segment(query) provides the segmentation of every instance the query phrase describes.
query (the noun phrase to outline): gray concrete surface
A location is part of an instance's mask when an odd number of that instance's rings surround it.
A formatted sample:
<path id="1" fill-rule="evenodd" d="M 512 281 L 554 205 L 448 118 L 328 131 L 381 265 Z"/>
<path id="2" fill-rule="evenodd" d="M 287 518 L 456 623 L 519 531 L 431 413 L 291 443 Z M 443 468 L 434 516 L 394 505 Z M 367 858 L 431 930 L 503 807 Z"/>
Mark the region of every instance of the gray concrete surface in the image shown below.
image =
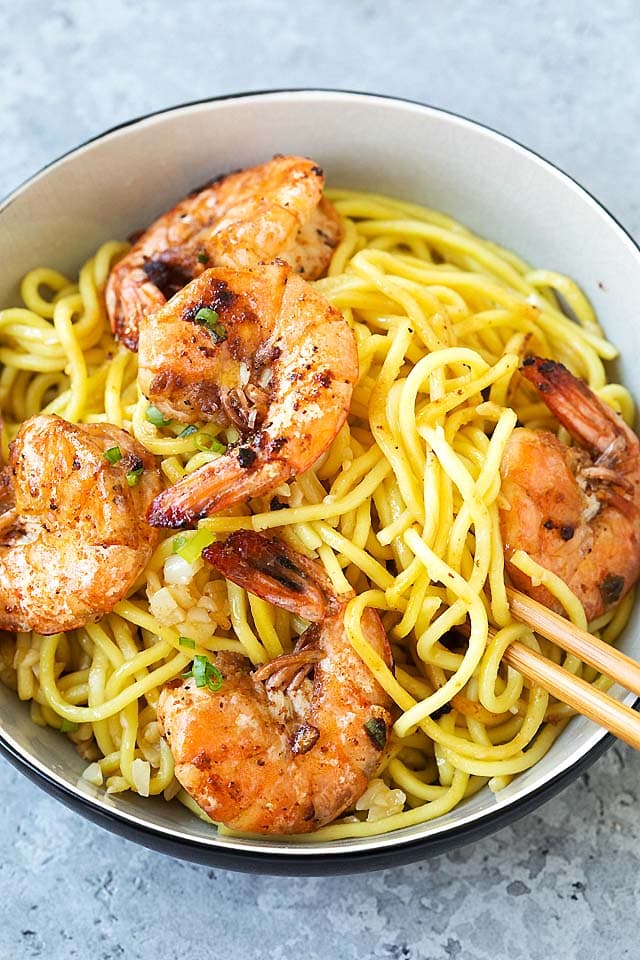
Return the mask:
<path id="1" fill-rule="evenodd" d="M 559 164 L 585 184 L 636 234 L 640 236 L 640 7 L 635 0 L 612 0 L 608 3 L 460 0 L 456 3 L 362 0 L 197 2 L 0 0 L 0 195 L 75 143 L 129 117 L 182 101 L 239 90 L 312 84 L 369 90 L 417 98 L 466 114 L 511 134 Z M 640 889 L 639 757 L 618 746 L 561 796 L 516 825 L 459 852 L 413 867 L 342 879 L 279 879 L 231 874 L 176 862 L 113 837 L 62 808 L 0 761 L 0 957 L 100 960 L 225 956 L 236 958 L 389 958 L 393 960 L 548 960 L 552 958 L 639 958 L 637 906 Z"/>

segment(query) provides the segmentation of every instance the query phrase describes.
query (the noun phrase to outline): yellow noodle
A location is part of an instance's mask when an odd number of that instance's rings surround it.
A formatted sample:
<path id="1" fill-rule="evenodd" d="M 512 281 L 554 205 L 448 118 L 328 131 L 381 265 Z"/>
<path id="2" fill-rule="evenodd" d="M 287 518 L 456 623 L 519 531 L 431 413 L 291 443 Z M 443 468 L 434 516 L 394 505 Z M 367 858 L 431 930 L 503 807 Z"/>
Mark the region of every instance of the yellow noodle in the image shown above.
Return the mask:
<path id="1" fill-rule="evenodd" d="M 408 798 L 404 810 L 380 820 L 349 819 L 330 825 L 299 842 L 366 836 L 429 821 L 444 814 L 487 784 L 495 792 L 545 755 L 571 712 L 502 664 L 503 652 L 514 639 L 536 646 L 532 633 L 509 618 L 499 521 L 500 461 L 516 422 L 555 429 L 552 416 L 514 376 L 526 351 L 562 360 L 631 423 L 635 407 L 624 386 L 607 383 L 603 363 L 618 353 L 604 338 L 590 303 L 572 280 L 547 269 L 533 269 L 515 254 L 479 237 L 444 214 L 392 198 L 340 190 L 330 194 L 345 219 L 345 234 L 318 289 L 345 315 L 358 344 L 360 374 L 349 419 L 316 467 L 275 491 L 289 509 L 271 510 L 269 496 L 199 523 L 217 536 L 238 529 L 273 530 L 308 556 L 320 558 L 337 594 L 358 593 L 347 604 L 345 622 L 348 638 L 400 710 L 379 777 Z M 229 650 L 259 664 L 290 650 L 305 622 L 225 582 L 198 561 L 187 584 L 172 583 L 166 574 L 185 533 L 165 537 L 130 594 L 97 624 L 53 638 L 26 633 L 0 637 L 0 678 L 31 704 L 33 722 L 54 727 L 80 725 L 67 734 L 94 763 L 109 792 L 129 790 L 179 799 L 198 812 L 174 780 L 172 755 L 156 729 L 156 708 L 162 685 L 186 669 L 194 656 Z M 114 342 L 107 327 L 103 293 L 109 270 L 128 245 L 110 241 L 83 266 L 76 281 L 46 267 L 33 270 L 21 281 L 22 305 L 0 311 L 0 399 L 2 458 L 23 420 L 45 410 L 79 422 L 111 422 L 132 432 L 159 460 L 168 484 L 219 455 L 202 449 L 202 433 L 229 444 L 238 434 L 208 423 L 181 437 L 183 424 L 154 425 L 137 387 L 137 357 Z M 520 551 L 512 562 L 559 598 L 571 619 L 585 626 L 581 603 L 559 579 Z M 368 644 L 361 621 L 368 606 L 380 610 L 396 653 L 396 674 Z M 631 612 L 632 596 L 590 626 L 615 641 Z M 449 650 L 448 631 L 468 620 L 470 639 Z M 544 640 L 544 652 L 559 663 L 565 655 Z M 575 672 L 581 665 L 565 656 L 564 664 Z"/>

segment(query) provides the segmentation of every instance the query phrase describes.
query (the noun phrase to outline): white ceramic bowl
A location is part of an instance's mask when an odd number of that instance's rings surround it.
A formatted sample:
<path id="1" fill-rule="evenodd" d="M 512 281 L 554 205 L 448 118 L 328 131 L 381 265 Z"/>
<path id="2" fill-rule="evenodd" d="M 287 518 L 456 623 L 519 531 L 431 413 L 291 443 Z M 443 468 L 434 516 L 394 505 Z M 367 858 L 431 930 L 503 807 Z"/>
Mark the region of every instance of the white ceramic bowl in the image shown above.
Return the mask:
<path id="1" fill-rule="evenodd" d="M 608 336 L 622 349 L 618 373 L 640 397 L 639 336 L 635 320 L 640 302 L 640 250 L 611 216 L 573 180 L 539 157 L 500 134 L 455 115 L 415 103 L 367 95 L 327 91 L 282 91 L 231 97 L 184 106 L 135 121 L 107 133 L 54 162 L 11 195 L 0 209 L 0 306 L 16 303 L 18 279 L 34 265 L 46 264 L 73 273 L 104 239 L 125 237 L 146 224 L 194 187 L 217 173 L 260 162 L 278 152 L 311 155 L 325 169 L 329 184 L 387 193 L 441 209 L 488 238 L 508 246 L 532 262 L 573 276 L 582 286 L 598 311 Z M 93 819 L 136 840 L 181 856 L 237 869 L 287 873 L 347 872 L 425 857 L 490 831 L 537 805 L 569 781 L 604 749 L 610 739 L 591 722 L 576 717 L 544 758 L 496 796 L 485 790 L 437 821 L 370 839 L 300 845 L 220 837 L 177 803 L 107 795 L 80 780 L 83 763 L 63 736 L 31 724 L 26 707 L 0 684 L 0 748 L 39 784 Z M 628 653 L 640 657 L 637 610 L 621 644 Z"/>

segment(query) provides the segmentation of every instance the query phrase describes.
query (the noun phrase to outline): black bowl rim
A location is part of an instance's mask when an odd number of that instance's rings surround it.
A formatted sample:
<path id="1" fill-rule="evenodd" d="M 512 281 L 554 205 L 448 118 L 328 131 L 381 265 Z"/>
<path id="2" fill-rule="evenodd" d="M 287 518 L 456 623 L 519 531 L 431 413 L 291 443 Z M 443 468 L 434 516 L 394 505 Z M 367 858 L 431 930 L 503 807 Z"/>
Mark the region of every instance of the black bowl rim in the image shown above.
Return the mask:
<path id="1" fill-rule="evenodd" d="M 47 773 L 38 770 L 20 753 L 0 738 L 0 754 L 43 791 L 95 824 L 113 833 L 161 853 L 207 866 L 231 870 L 236 872 L 288 876 L 318 876 L 347 875 L 402 866 L 435 857 L 481 839 L 512 824 L 550 800 L 587 770 L 614 742 L 615 738 L 607 733 L 581 758 L 534 791 L 503 808 L 485 815 L 480 819 L 436 834 L 400 844 L 365 850 L 354 849 L 337 853 L 316 853 L 309 847 L 299 848 L 307 853 L 303 856 L 287 853 L 246 851 L 236 847 L 202 845 L 197 840 L 184 837 L 177 838 L 161 833 L 152 826 L 123 818 L 117 811 L 92 803 L 90 796 L 75 792 L 57 781 Z"/>
<path id="2" fill-rule="evenodd" d="M 237 871 L 281 875 L 322 875 L 347 874 L 398 866 L 433 857 L 474 841 L 511 824 L 549 800 L 572 782 L 598 759 L 614 743 L 612 734 L 605 734 L 579 758 L 532 792 L 515 800 L 507 806 L 485 815 L 479 820 L 452 827 L 435 835 L 391 843 L 379 849 L 347 850 L 337 853 L 315 853 L 311 847 L 302 847 L 295 853 L 245 851 L 239 848 L 203 845 L 195 837 L 175 839 L 150 826 L 124 818 L 117 812 L 94 803 L 91 796 L 74 791 L 34 765 L 8 742 L 0 728 L 0 754 L 43 790 L 103 828 L 163 853 L 203 864 Z M 116 132 L 165 114 L 204 104 L 266 96 L 306 93 L 328 93 L 409 104 L 452 117 L 486 130 L 530 154 L 560 174 L 594 202 L 622 232 L 640 254 L 640 246 L 615 216 L 583 185 L 556 164 L 516 139 L 491 126 L 454 111 L 410 98 L 341 88 L 321 87 L 283 87 L 232 93 L 183 102 L 131 118 L 85 140 L 45 164 L 17 185 L 0 203 L 0 213 L 7 209 L 24 188 L 53 166 L 83 148 Z"/>

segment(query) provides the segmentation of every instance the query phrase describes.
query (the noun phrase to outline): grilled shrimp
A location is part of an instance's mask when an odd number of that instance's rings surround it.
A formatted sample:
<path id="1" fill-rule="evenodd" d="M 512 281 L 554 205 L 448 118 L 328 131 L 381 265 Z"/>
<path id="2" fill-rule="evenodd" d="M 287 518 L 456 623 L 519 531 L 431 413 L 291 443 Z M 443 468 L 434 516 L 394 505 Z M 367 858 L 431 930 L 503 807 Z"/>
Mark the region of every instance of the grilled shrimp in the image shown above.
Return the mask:
<path id="1" fill-rule="evenodd" d="M 152 224 L 111 272 L 106 290 L 107 309 L 115 335 L 131 350 L 137 349 L 139 323 L 144 315 L 161 307 L 175 293 L 209 266 L 246 267 L 279 258 L 310 280 L 325 275 L 334 248 L 341 239 L 343 228 L 339 214 L 322 195 L 324 180 L 323 171 L 309 159 L 293 156 L 277 156 L 267 163 L 217 178 L 188 196 Z"/>
<path id="2" fill-rule="evenodd" d="M 56 416 L 38 415 L 25 422 L 11 445 L 9 463 L 0 476 L 0 629 L 48 634 L 74 629 L 108 612 L 125 595 L 148 562 L 158 538 L 156 532 L 144 520 L 145 512 L 162 485 L 154 458 L 125 431 L 108 424 L 74 425 Z"/>
<path id="3" fill-rule="evenodd" d="M 158 706 L 159 725 L 174 755 L 176 778 L 210 817 L 233 828 L 249 832 L 282 834 L 310 832 L 335 819 L 361 796 L 381 760 L 393 718 L 391 701 L 349 643 L 344 626 L 345 598 L 336 598 L 321 566 L 293 552 L 280 541 L 243 530 L 203 550 L 203 557 L 229 580 L 312 622 L 291 654 L 283 655 L 250 674 L 244 659 L 234 654 L 217 654 L 215 662 L 224 679 L 217 692 L 183 679 L 170 680 L 161 694 Z M 362 622 L 369 644 L 392 666 L 387 636 L 376 611 L 368 608 Z"/>
<path id="4" fill-rule="evenodd" d="M 268 492 L 292 476 L 309 468 L 330 445 L 347 417 L 358 372 L 356 341 L 346 321 L 313 287 L 283 264 L 276 263 L 243 270 L 216 268 L 207 271 L 174 296 L 164 308 L 144 319 L 141 327 L 139 381 L 142 391 L 162 412 L 182 420 L 206 419 L 235 424 L 242 438 L 239 444 L 163 492 L 153 503 L 149 521 L 156 526 L 185 527 L 198 518 Z"/>
<path id="5" fill-rule="evenodd" d="M 504 507 L 501 512 L 501 526 L 507 562 L 516 549 L 523 549 L 544 567 L 558 575 L 581 600 L 590 621 L 621 600 L 640 576 L 640 442 L 617 414 L 562 365 L 550 360 L 527 358 L 521 372 L 539 392 L 542 400 L 576 441 L 576 446 L 569 447 L 548 431 L 516 428 L 506 446 L 501 468 Z M 529 578 L 508 562 L 508 569 L 515 585 L 549 607 L 561 610 L 544 586 L 533 586 Z"/>

